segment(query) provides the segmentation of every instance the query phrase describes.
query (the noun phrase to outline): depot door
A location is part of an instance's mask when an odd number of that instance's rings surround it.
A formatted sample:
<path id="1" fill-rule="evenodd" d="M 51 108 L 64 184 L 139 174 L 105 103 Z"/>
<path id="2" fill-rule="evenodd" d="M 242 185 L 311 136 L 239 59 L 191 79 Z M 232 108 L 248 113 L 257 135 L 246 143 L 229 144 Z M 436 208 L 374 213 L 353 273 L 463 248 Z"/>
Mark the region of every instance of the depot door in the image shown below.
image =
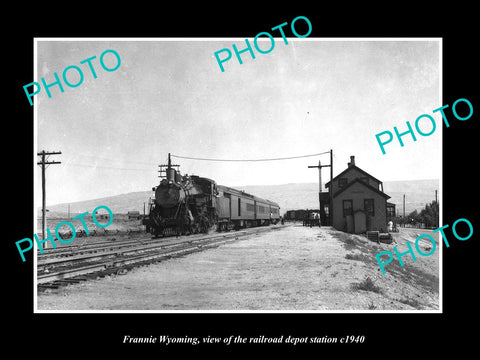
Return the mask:
<path id="1" fill-rule="evenodd" d="M 364 211 L 356 211 L 354 215 L 354 225 L 355 229 L 354 232 L 358 234 L 358 233 L 362 233 L 366 232 L 367 228 L 366 215 Z"/>

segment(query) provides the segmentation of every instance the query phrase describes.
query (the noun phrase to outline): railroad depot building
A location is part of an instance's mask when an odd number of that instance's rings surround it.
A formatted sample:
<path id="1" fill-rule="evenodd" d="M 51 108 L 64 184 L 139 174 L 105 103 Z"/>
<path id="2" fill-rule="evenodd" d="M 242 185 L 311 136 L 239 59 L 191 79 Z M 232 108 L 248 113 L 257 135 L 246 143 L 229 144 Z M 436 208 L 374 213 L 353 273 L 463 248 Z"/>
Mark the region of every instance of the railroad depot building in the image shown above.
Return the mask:
<path id="1" fill-rule="evenodd" d="M 328 224 L 339 230 L 351 233 L 363 233 L 367 231 L 374 231 L 387 232 L 387 223 L 390 216 L 395 213 L 395 204 L 387 203 L 389 196 L 383 192 L 383 183 L 355 165 L 355 157 L 351 156 L 347 168 L 331 180 L 324 185 L 329 191 L 320 194 L 321 210 L 321 218 L 325 219 L 324 224 Z M 333 210 L 330 206 L 330 189 L 333 200 Z"/>

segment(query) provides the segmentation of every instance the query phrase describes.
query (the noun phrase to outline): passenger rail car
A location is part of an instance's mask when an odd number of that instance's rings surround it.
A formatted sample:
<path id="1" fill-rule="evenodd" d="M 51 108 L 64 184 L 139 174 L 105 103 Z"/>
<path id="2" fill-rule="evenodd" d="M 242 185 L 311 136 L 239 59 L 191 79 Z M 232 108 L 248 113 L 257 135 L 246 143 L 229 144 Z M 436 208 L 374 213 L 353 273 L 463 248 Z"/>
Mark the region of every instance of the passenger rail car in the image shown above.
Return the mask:
<path id="1" fill-rule="evenodd" d="M 221 185 L 217 185 L 217 213 L 219 230 L 225 230 L 233 227 L 236 228 L 268 225 L 279 222 L 280 217 L 280 208 L 277 203 L 254 196 L 245 192 Z"/>

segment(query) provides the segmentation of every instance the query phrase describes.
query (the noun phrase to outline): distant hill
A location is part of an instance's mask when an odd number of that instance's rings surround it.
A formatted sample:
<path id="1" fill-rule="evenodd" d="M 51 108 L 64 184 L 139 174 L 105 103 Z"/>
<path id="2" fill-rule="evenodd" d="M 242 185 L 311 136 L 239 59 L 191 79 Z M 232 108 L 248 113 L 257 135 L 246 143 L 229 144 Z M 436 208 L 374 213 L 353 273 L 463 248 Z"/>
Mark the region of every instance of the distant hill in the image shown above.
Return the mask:
<path id="1" fill-rule="evenodd" d="M 405 193 L 405 214 L 407 214 L 414 210 L 419 211 L 425 207 L 425 205 L 435 200 L 435 190 L 437 190 L 437 197 L 440 198 L 439 180 L 429 179 L 431 180 L 393 181 L 388 181 L 384 182 L 384 192 L 392 197 L 387 201 L 396 204 L 397 212 L 402 215 L 403 211 L 403 196 Z"/>
<path id="2" fill-rule="evenodd" d="M 318 208 L 318 183 L 291 183 L 293 184 L 271 185 L 266 186 L 260 185 L 238 186 L 236 188 L 260 197 L 268 199 L 279 203 L 282 213 L 292 209 Z M 48 217 L 65 216 L 70 204 L 70 216 L 87 211 L 91 213 L 94 208 L 101 205 L 107 206 L 115 213 L 126 213 L 130 211 L 139 211 L 142 215 L 145 202 L 146 211 L 148 212 L 148 199 L 153 196 L 153 191 L 139 191 L 113 196 L 76 202 L 51 205 L 47 206 L 49 213 Z M 406 197 L 406 214 L 416 209 L 420 211 L 425 205 L 435 199 L 435 190 L 439 190 L 439 180 L 386 181 L 383 184 L 385 193 L 392 197 L 387 201 L 396 204 L 398 213 L 403 213 L 403 193 Z"/>
<path id="3" fill-rule="evenodd" d="M 69 206 L 71 216 L 88 211 L 90 214 L 97 206 L 104 205 L 111 209 L 113 213 L 122 214 L 132 211 L 139 211 L 143 215 L 144 202 L 146 211 L 148 213 L 148 202 L 150 197 L 153 197 L 154 193 L 151 191 L 140 191 L 101 198 L 87 200 L 75 202 L 50 205 L 47 206 L 49 217 L 64 216 L 69 210 Z M 41 208 L 38 212 L 41 213 Z"/>
<path id="4" fill-rule="evenodd" d="M 240 188 L 247 192 L 277 202 L 281 207 L 283 212 L 293 209 L 318 208 L 318 183 L 299 183 L 295 184 L 290 184 L 266 186 L 245 186 Z M 385 181 L 383 184 L 384 192 L 391 197 L 388 202 L 396 204 L 397 211 L 403 213 L 403 196 L 405 193 L 405 212 L 407 214 L 416 209 L 419 211 L 428 203 L 435 200 L 435 190 L 439 190 L 439 180 L 412 180 L 408 181 Z"/>

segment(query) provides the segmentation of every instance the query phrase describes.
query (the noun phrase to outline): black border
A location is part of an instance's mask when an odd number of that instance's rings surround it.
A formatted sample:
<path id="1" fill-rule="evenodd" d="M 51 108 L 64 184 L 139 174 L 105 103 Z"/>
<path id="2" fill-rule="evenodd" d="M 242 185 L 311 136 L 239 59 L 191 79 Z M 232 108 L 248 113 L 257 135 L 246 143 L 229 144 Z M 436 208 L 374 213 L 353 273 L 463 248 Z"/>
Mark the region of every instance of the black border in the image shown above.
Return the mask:
<path id="1" fill-rule="evenodd" d="M 186 3 L 181 10 L 150 5 L 117 3 L 102 11 L 97 5 L 84 5 L 61 13 L 53 4 L 26 9 L 15 16 L 12 28 L 6 29 L 8 56 L 3 56 L 8 63 L 7 108 L 15 111 L 7 111 L 4 134 L 14 134 L 14 141 L 5 153 L 4 170 L 8 199 L 4 205 L 7 232 L 4 249 L 7 262 L 7 287 L 4 295 L 8 301 L 7 344 L 12 350 L 24 351 L 27 346 L 36 353 L 47 352 L 50 357 L 77 355 L 97 355 L 119 351 L 137 356 L 147 350 L 160 357 L 168 351 L 191 350 L 196 351 L 233 351 L 266 349 L 286 352 L 306 350 L 321 354 L 351 349 L 356 353 L 367 350 L 369 354 L 382 356 L 398 352 L 408 354 L 421 352 L 432 355 L 432 351 L 459 345 L 465 350 L 474 346 L 474 331 L 467 326 L 475 307 L 475 258 L 478 253 L 478 216 L 471 205 L 476 201 L 476 172 L 475 129 L 480 109 L 475 81 L 479 78 L 477 65 L 474 8 L 457 3 L 445 8 L 423 10 L 401 2 L 384 9 L 359 4 L 353 7 L 345 3 L 335 10 L 316 4 L 297 9 L 278 3 L 261 12 L 258 7 L 241 4 L 224 3 L 210 8 L 203 4 L 196 9 Z M 300 15 L 308 17 L 314 27 L 310 37 L 443 37 L 443 64 L 444 104 L 451 104 L 459 98 L 467 98 L 474 106 L 474 116 L 465 122 L 454 120 L 448 108 L 446 112 L 452 120 L 450 128 L 443 128 L 443 224 L 451 224 L 459 218 L 469 218 L 475 229 L 473 237 L 467 241 L 450 240 L 451 247 L 443 249 L 443 314 L 33 314 L 33 259 L 30 252 L 25 263 L 21 263 L 14 241 L 32 236 L 33 192 L 33 109 L 28 105 L 22 86 L 33 80 L 33 37 L 251 37 Z M 325 336 L 366 335 L 365 343 L 346 346 L 223 346 L 169 347 L 121 344 L 125 334 L 144 336 L 164 334 L 225 337 L 231 335 L 256 336 Z M 452 240 L 451 230 L 445 231 Z"/>

